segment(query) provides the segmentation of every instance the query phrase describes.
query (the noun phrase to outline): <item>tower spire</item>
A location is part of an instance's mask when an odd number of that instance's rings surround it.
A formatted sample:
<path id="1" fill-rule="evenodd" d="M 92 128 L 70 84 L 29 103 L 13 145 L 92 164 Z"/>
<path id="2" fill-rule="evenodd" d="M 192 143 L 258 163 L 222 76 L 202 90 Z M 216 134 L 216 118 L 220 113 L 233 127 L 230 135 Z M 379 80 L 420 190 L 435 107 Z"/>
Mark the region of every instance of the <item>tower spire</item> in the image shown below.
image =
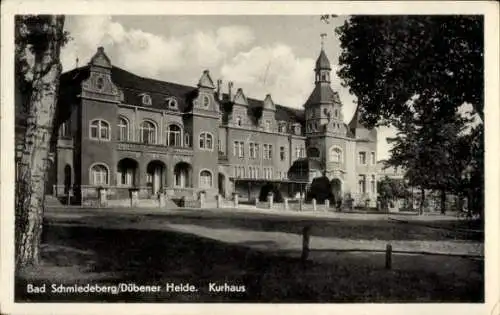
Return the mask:
<path id="1" fill-rule="evenodd" d="M 322 33 L 321 35 L 320 33 L 321 41 L 321 50 L 325 49 L 324 48 L 324 41 L 327 35 L 326 33 Z"/>

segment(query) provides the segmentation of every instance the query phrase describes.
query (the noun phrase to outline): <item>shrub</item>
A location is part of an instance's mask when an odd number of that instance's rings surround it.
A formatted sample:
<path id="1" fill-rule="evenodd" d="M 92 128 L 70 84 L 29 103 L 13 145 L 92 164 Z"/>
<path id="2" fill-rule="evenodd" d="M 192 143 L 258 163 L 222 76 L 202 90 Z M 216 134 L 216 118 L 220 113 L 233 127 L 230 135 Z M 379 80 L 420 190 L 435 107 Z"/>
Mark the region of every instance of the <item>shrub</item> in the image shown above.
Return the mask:
<path id="1" fill-rule="evenodd" d="M 306 200 L 309 201 L 315 198 L 318 203 L 324 203 L 325 200 L 329 200 L 334 201 L 334 197 L 332 191 L 330 180 L 325 176 L 315 178 L 312 182 L 309 190 L 306 197 Z"/>

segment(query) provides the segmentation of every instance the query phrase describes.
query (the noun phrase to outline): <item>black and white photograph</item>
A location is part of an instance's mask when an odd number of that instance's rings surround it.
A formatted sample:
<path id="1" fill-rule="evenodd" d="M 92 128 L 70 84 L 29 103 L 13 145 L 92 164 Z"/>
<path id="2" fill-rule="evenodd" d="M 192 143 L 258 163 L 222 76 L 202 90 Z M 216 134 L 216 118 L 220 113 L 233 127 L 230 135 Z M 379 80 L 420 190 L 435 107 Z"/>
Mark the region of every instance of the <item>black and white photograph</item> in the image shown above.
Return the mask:
<path id="1" fill-rule="evenodd" d="M 399 304 L 456 303 L 488 306 L 481 310 L 493 315 L 498 294 L 486 285 L 497 278 L 498 233 L 498 204 L 498 159 L 486 158 L 485 152 L 497 158 L 499 147 L 486 139 L 498 139 L 498 13 L 495 4 L 469 13 L 381 13 L 372 2 L 372 11 L 346 14 L 323 1 L 324 12 L 305 10 L 292 14 L 276 2 L 266 15 L 236 10 L 237 15 L 210 9 L 192 9 L 203 14 L 188 14 L 194 2 L 177 3 L 186 14 L 168 12 L 168 4 L 147 14 L 115 8 L 78 13 L 15 12 L 1 25 L 9 24 L 11 86 L 4 88 L 5 59 L 2 63 L 2 228 L 9 225 L 9 258 L 2 250 L 2 262 L 12 260 L 12 304 L 82 303 L 131 304 L 151 303 L 272 305 L 279 304 Z M 490 40 L 496 48 L 492 50 L 496 63 L 487 64 L 486 48 Z M 497 82 L 496 91 L 489 95 L 490 82 Z M 486 80 L 486 73 L 492 69 L 496 78 Z M 2 34 L 2 46 L 8 41 Z"/>

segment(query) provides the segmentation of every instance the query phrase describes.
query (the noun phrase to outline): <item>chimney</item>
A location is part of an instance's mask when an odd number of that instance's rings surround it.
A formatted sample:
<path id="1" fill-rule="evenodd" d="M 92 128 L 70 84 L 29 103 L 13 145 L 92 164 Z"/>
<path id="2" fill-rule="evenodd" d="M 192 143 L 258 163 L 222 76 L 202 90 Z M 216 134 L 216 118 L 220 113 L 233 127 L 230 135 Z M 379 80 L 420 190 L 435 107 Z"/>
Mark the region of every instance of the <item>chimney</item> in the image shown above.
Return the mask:
<path id="1" fill-rule="evenodd" d="M 217 96 L 219 101 L 223 100 L 222 99 L 222 85 L 223 81 L 220 79 L 218 79 L 217 82 Z"/>
<path id="2" fill-rule="evenodd" d="M 233 83 L 234 82 L 230 81 L 228 83 L 228 92 L 229 100 L 232 101 L 233 99 L 232 91 Z"/>

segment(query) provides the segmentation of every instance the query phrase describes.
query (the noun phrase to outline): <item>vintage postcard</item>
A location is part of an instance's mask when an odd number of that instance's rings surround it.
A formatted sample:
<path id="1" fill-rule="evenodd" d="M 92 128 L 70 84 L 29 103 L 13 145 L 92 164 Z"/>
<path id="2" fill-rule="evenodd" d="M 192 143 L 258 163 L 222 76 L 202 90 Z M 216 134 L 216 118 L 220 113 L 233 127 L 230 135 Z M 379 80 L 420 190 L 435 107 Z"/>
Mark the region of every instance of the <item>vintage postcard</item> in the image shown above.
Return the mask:
<path id="1" fill-rule="evenodd" d="M 498 4 L 493 2 L 208 2 L 3 2 L 2 6 L 1 219 L 2 314 L 80 314 L 110 312 L 176 314 L 287 312 L 412 313 L 499 314 L 498 206 L 499 34 Z"/>

